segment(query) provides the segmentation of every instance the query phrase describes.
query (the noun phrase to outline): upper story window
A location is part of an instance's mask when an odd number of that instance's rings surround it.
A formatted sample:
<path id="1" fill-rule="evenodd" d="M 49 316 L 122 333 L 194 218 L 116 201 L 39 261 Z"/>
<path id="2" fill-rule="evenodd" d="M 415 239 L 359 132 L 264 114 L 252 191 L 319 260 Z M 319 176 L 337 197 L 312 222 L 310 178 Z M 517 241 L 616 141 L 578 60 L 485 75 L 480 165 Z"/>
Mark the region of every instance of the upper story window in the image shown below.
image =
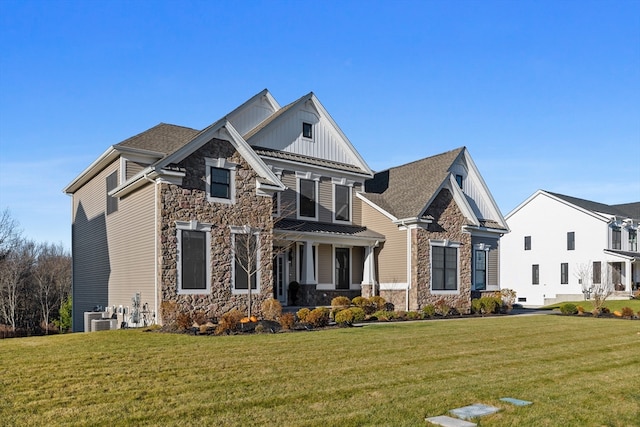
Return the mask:
<path id="1" fill-rule="evenodd" d="M 344 221 L 346 222 L 351 221 L 351 187 L 343 185 L 337 185 L 337 183 L 334 187 L 334 217 L 335 221 Z"/>
<path id="2" fill-rule="evenodd" d="M 459 174 L 456 174 L 455 177 L 456 181 L 458 185 L 462 190 L 463 187 L 463 176 Z"/>
<path id="3" fill-rule="evenodd" d="M 228 161 L 223 158 L 217 159 L 205 159 L 206 166 L 207 198 L 209 202 L 230 203 L 235 203 L 235 170 L 237 165 Z"/>
<path id="4" fill-rule="evenodd" d="M 601 262 L 599 261 L 594 261 L 592 267 L 592 282 L 595 284 L 600 284 L 601 282 Z"/>
<path id="5" fill-rule="evenodd" d="M 575 232 L 567 232 L 567 250 L 575 250 Z"/>
<path id="6" fill-rule="evenodd" d="M 178 293 L 207 293 L 210 289 L 210 269 L 208 260 L 210 259 L 210 225 L 199 223 L 195 221 L 189 222 L 177 222 L 178 255 Z"/>
<path id="7" fill-rule="evenodd" d="M 118 209 L 118 198 L 114 197 L 107 194 L 118 186 L 118 172 L 117 170 L 112 173 L 106 177 L 106 193 L 107 191 L 106 200 L 106 211 L 107 215 L 117 211 Z"/>
<path id="8" fill-rule="evenodd" d="M 305 138 L 312 139 L 313 137 L 313 128 L 312 124 L 304 122 L 303 121 L 302 128 L 302 136 Z"/>
<path id="9" fill-rule="evenodd" d="M 525 236 L 524 239 L 524 250 L 531 250 L 531 236 Z"/>
<path id="10" fill-rule="evenodd" d="M 298 217 L 302 219 L 312 219 L 317 220 L 318 216 L 317 199 L 318 201 L 318 180 L 312 178 L 311 173 L 298 173 L 298 192 L 297 196 L 298 198 L 297 202 L 298 208 Z"/>
<path id="11" fill-rule="evenodd" d="M 637 240 L 637 230 L 632 229 L 628 229 L 628 233 L 629 251 L 637 252 L 638 251 Z"/>
<path id="12" fill-rule="evenodd" d="M 445 241 L 442 245 L 439 241 L 435 246 L 432 241 L 431 250 L 431 291 L 445 291 L 453 292 L 458 291 L 458 246 Z"/>
<path id="13" fill-rule="evenodd" d="M 621 246 L 621 228 L 619 227 L 612 227 L 611 236 L 611 249 L 622 249 Z"/>

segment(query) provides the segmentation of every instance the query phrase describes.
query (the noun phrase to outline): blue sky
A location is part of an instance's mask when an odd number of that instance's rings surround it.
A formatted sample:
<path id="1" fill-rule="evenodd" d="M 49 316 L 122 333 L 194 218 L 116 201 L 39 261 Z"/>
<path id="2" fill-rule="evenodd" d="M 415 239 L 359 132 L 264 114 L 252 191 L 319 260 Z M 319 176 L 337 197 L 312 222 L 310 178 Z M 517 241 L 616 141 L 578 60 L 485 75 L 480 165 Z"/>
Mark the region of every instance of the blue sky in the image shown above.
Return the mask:
<path id="1" fill-rule="evenodd" d="M 4 0 L 0 2 L 0 210 L 8 207 L 28 238 L 70 245 L 71 199 L 61 190 L 110 146 L 162 122 L 202 129 L 266 87 L 283 106 L 312 90 L 374 170 L 381 170 L 466 145 L 504 215 L 539 188 L 610 204 L 640 201 L 640 1 L 267 1 L 27 1 Z"/>

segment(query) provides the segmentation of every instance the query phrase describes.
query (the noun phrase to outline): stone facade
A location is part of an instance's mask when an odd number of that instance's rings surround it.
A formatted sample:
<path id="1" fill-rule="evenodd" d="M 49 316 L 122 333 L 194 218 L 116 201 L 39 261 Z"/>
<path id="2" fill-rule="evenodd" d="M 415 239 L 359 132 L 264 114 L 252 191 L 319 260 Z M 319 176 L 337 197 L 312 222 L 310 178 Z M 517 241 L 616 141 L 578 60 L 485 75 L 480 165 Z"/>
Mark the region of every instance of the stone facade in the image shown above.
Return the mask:
<path id="1" fill-rule="evenodd" d="M 260 230 L 260 254 L 261 264 L 259 268 L 260 282 L 258 291 L 252 293 L 252 313 L 258 313 L 263 301 L 273 297 L 272 260 L 272 198 L 256 195 L 256 174 L 229 142 L 214 139 L 176 165 L 186 171 L 182 186 L 165 183 L 161 184 L 158 211 L 160 224 L 159 253 L 159 296 L 161 302 L 175 302 L 178 311 L 191 314 L 203 313 L 210 318 L 216 318 L 232 309 L 247 310 L 248 295 L 233 293 L 231 287 L 232 262 L 231 231 L 230 226 L 242 226 L 247 225 Z M 211 225 L 211 292 L 204 294 L 179 294 L 177 273 L 178 243 L 176 221 L 194 221 Z M 206 169 L 205 158 L 224 158 L 237 165 L 235 173 L 235 203 L 231 204 L 211 202 L 207 201 Z"/>

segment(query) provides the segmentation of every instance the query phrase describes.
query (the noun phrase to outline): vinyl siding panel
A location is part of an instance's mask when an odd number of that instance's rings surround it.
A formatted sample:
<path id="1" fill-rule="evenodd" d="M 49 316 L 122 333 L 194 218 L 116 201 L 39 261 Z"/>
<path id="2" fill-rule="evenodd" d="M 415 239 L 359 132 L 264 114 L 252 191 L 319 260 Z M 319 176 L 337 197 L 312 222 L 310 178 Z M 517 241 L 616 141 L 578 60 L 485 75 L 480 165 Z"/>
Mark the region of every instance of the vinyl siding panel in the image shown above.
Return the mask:
<path id="1" fill-rule="evenodd" d="M 140 292 L 142 297 L 141 304 L 148 303 L 154 310 L 155 292 L 155 278 L 154 257 L 155 240 L 154 201 L 155 185 L 149 184 L 119 201 L 119 212 L 107 217 L 108 238 L 112 272 L 109 283 L 109 305 L 131 306 L 131 300 L 135 293 Z"/>
<path id="2" fill-rule="evenodd" d="M 351 274 L 352 278 L 351 283 L 356 285 L 360 285 L 362 283 L 363 275 L 364 251 L 364 247 L 353 247 L 351 253 L 352 260 L 351 261 L 352 269 Z"/>
<path id="3" fill-rule="evenodd" d="M 108 295 L 108 286 L 112 269 L 109 254 L 109 247 L 107 235 L 106 195 L 106 177 L 118 169 L 119 161 L 115 161 L 99 173 L 95 177 L 73 194 L 72 231 L 73 297 L 73 331 L 84 331 L 84 312 L 93 310 L 95 306 L 109 306 Z M 119 211 L 110 215 L 118 215 Z"/>
<path id="4" fill-rule="evenodd" d="M 126 161 L 126 179 L 128 180 L 143 170 L 147 165 L 140 163 L 132 161 Z"/>
<path id="5" fill-rule="evenodd" d="M 370 229 L 386 236 L 386 240 L 376 250 L 377 272 L 377 280 L 381 283 L 407 283 L 407 231 L 399 230 L 397 226 L 391 222 L 391 220 L 365 202 L 362 202 L 362 221 Z"/>
<path id="6" fill-rule="evenodd" d="M 326 222 L 328 223 L 333 222 L 333 186 L 331 178 L 322 177 L 319 183 L 318 196 L 319 194 L 319 214 L 318 218 L 320 222 Z"/>
<path id="7" fill-rule="evenodd" d="M 362 187 L 360 183 L 356 183 L 353 188 L 352 193 L 352 223 L 358 225 L 362 225 L 362 200 L 357 197 L 356 194 L 357 192 L 361 191 Z"/>
<path id="8" fill-rule="evenodd" d="M 297 202 L 297 185 L 295 173 L 291 171 L 283 171 L 281 179 L 282 183 L 288 188 L 280 194 L 281 216 L 288 218 L 296 218 Z"/>
<path id="9" fill-rule="evenodd" d="M 331 245 L 322 244 L 318 246 L 318 253 L 319 257 L 318 264 L 318 275 L 317 279 L 319 284 L 333 284 L 334 281 L 333 276 L 333 249 Z"/>

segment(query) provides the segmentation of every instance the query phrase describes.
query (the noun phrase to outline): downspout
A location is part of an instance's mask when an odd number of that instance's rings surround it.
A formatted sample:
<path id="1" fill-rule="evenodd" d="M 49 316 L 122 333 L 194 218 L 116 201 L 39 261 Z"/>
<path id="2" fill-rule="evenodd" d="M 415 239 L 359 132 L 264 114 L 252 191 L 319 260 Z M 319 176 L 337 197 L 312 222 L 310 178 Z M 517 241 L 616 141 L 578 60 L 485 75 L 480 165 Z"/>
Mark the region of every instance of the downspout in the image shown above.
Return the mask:
<path id="1" fill-rule="evenodd" d="M 158 214 L 158 197 L 159 185 L 160 183 L 152 179 L 148 178 L 146 172 L 143 176 L 144 179 L 154 184 L 154 315 L 156 324 L 159 324 L 160 318 L 158 308 L 158 235 L 159 231 Z"/>
<path id="2" fill-rule="evenodd" d="M 411 274 L 412 268 L 411 259 L 412 261 L 411 244 L 411 239 L 412 235 L 411 228 L 407 227 L 407 284 L 405 292 L 406 293 L 405 298 L 405 311 L 409 312 L 409 299 L 410 293 L 409 291 L 411 287 L 412 278 Z"/>

